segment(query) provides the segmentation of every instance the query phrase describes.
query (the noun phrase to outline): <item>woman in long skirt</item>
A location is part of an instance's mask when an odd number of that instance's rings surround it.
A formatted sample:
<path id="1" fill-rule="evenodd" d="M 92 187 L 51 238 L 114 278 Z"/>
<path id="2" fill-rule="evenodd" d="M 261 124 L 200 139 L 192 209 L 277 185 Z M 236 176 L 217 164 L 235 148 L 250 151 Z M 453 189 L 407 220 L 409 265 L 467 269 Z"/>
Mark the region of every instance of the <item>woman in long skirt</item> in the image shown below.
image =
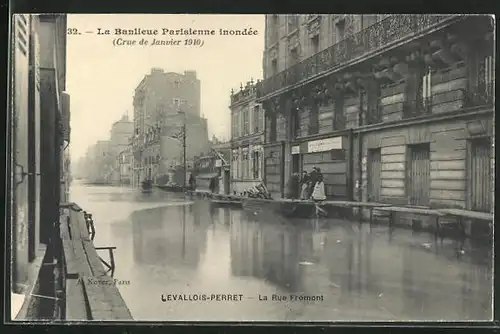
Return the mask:
<path id="1" fill-rule="evenodd" d="M 309 176 L 307 172 L 308 171 L 303 171 L 303 173 L 301 179 L 301 191 L 300 198 L 301 200 L 305 200 L 309 198 Z"/>
<path id="2" fill-rule="evenodd" d="M 326 216 L 327 212 L 319 206 L 319 203 L 327 199 L 326 198 L 325 189 L 324 185 L 323 178 L 322 174 L 319 174 L 318 179 L 318 180 L 314 186 L 314 188 L 312 196 L 313 201 L 315 202 L 316 214 L 318 216 L 320 212 Z"/>

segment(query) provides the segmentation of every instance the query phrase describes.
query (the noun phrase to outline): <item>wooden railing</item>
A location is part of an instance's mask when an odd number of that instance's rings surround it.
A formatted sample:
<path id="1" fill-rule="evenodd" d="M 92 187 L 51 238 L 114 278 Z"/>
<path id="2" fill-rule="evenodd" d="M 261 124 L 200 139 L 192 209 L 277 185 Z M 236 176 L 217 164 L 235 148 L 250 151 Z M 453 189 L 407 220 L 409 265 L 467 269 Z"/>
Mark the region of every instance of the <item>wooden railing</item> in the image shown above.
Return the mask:
<path id="1" fill-rule="evenodd" d="M 388 17 L 355 34 L 349 36 L 328 48 L 273 76 L 257 83 L 257 98 L 263 97 L 276 91 L 309 79 L 314 76 L 340 66 L 347 62 L 367 55 L 390 45 L 405 38 L 413 36 L 423 32 L 446 21 L 450 21 L 461 17 L 464 15 L 442 15 L 420 14 L 396 14 Z"/>

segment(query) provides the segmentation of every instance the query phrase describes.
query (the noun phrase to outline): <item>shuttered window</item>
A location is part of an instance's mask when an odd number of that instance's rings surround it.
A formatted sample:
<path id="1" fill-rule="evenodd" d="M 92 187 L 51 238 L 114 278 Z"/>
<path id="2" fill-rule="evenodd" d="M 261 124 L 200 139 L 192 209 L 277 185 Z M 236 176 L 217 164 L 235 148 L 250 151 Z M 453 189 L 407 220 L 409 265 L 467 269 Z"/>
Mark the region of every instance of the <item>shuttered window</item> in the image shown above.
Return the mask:
<path id="1" fill-rule="evenodd" d="M 469 189 L 468 193 L 469 197 L 469 205 L 471 210 L 485 212 L 490 212 L 491 208 L 491 198 L 490 198 L 492 190 L 491 173 L 491 156 L 492 152 L 491 147 L 491 140 L 488 138 L 480 138 L 471 140 L 468 146 L 469 174 Z"/>
<path id="2" fill-rule="evenodd" d="M 381 151 L 380 147 L 375 149 L 370 149 L 368 152 L 367 164 L 367 168 L 368 200 L 374 202 L 380 201 L 380 193 L 381 185 L 380 181 L 381 171 Z"/>
<path id="3" fill-rule="evenodd" d="M 406 183 L 407 185 L 407 194 L 410 205 L 418 205 L 425 206 L 429 204 L 430 184 L 430 145 L 426 142 L 425 144 L 409 145 L 408 148 L 408 163 Z"/>

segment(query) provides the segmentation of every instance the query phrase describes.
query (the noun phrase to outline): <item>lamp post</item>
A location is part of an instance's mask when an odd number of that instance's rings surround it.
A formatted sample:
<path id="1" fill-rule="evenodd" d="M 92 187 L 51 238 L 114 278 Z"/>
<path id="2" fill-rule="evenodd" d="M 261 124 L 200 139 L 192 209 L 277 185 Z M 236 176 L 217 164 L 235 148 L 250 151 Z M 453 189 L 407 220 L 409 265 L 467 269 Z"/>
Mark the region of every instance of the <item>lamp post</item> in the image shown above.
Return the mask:
<path id="1" fill-rule="evenodd" d="M 187 170 L 186 147 L 186 112 L 179 109 L 177 114 L 182 114 L 183 116 L 182 131 L 182 137 L 183 157 L 183 190 L 185 193 L 187 186 L 186 182 Z"/>

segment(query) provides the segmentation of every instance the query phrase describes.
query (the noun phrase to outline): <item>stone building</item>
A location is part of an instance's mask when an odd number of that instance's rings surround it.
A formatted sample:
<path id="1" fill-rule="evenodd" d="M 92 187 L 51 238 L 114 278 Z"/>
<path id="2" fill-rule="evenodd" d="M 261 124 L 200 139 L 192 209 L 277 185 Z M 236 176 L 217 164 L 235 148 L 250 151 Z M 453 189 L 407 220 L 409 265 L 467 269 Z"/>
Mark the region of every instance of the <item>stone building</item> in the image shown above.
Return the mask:
<path id="1" fill-rule="evenodd" d="M 134 132 L 133 127 L 133 122 L 129 120 L 128 115 L 123 115 L 121 119 L 113 124 L 110 131 L 110 154 L 115 157 L 115 158 L 110 177 L 113 184 L 121 184 L 122 166 L 124 169 L 123 163 L 120 159 L 120 157 L 124 158 L 123 152 L 127 150 L 129 146 L 129 141 L 132 136 Z"/>
<path id="2" fill-rule="evenodd" d="M 173 163 L 178 161 L 178 154 L 173 157 L 163 155 L 167 146 L 171 146 L 174 138 L 182 143 L 182 128 L 186 123 L 186 152 L 187 160 L 192 160 L 194 156 L 206 150 L 209 146 L 208 138 L 207 121 L 204 117 L 200 117 L 201 84 L 194 71 L 186 71 L 182 74 L 170 72 L 166 72 L 161 69 L 153 68 L 150 74 L 146 75 L 136 89 L 134 97 L 134 140 L 133 144 L 134 160 L 134 172 L 133 185 L 138 186 L 143 179 L 149 178 L 155 180 L 167 173 Z"/>
<path id="3" fill-rule="evenodd" d="M 7 206 L 11 235 L 10 245 L 7 249 L 12 271 L 10 277 L 12 318 L 26 319 L 28 310 L 33 311 L 41 301 L 36 295 L 39 291 L 37 281 L 43 259 L 50 263 L 54 255 L 50 254 L 46 257 L 46 250 L 57 246 L 57 238 L 52 238 L 55 234 L 54 224 L 59 218 L 59 204 L 67 201 L 70 133 L 70 111 L 69 96 L 66 92 L 66 14 L 40 14 L 34 15 L 16 14 L 12 16 L 9 73 L 9 100 L 7 136 L 8 149 L 7 184 Z M 50 291 L 57 279 L 51 276 L 51 283 L 44 286 Z"/>
<path id="4" fill-rule="evenodd" d="M 239 193 L 262 182 L 263 170 L 263 164 L 264 120 L 264 116 L 261 104 L 255 102 L 256 96 L 256 89 L 253 80 L 245 85 L 240 87 L 240 91 L 231 93 L 231 160 L 231 192 Z"/>
<path id="5" fill-rule="evenodd" d="M 118 174 L 119 179 L 118 180 L 118 184 L 123 185 L 131 185 L 132 181 L 133 174 L 132 169 L 133 165 L 133 161 L 132 146 L 128 146 L 118 153 Z"/>
<path id="6" fill-rule="evenodd" d="M 264 80 L 258 84 L 258 102 L 263 103 L 266 114 L 266 136 L 265 153 L 267 186 L 277 195 L 283 195 L 285 183 L 292 171 L 310 170 L 314 165 L 321 168 L 324 175 L 327 197 L 332 198 L 435 207 L 457 207 L 489 212 L 493 209 L 494 152 L 493 109 L 494 63 L 493 18 L 486 16 L 448 15 L 267 15 L 264 60 Z"/>

